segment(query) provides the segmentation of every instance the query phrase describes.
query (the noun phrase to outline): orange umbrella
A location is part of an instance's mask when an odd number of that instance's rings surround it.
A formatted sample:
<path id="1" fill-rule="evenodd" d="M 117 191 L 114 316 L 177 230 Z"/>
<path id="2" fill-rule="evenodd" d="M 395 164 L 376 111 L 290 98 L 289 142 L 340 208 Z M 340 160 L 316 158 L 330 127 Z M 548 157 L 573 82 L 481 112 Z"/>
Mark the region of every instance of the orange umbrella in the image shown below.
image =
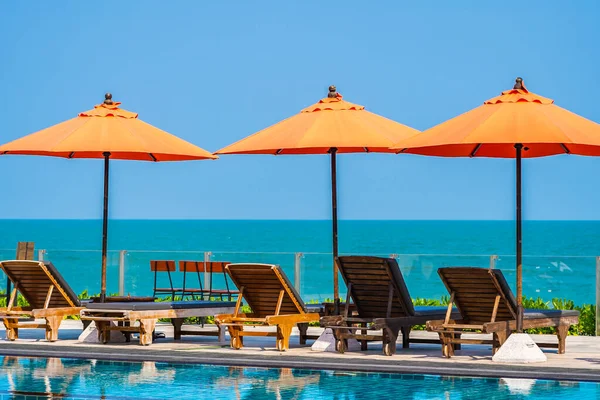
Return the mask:
<path id="1" fill-rule="evenodd" d="M 104 158 L 104 198 L 101 289 L 101 298 L 103 302 L 106 295 L 106 269 L 108 210 L 108 179 L 110 159 L 119 159 L 149 161 L 174 161 L 212 159 L 218 158 L 202 149 L 138 119 L 138 114 L 119 108 L 120 102 L 112 102 L 112 94 L 106 93 L 104 102 L 91 110 L 83 112 L 74 118 L 16 140 L 0 147 L 0 154 L 42 155 L 69 158 Z"/>
<path id="2" fill-rule="evenodd" d="M 392 149 L 396 152 L 448 157 L 481 157 L 516 158 L 516 246 L 517 298 L 519 309 L 517 328 L 521 333 L 523 316 L 522 297 L 522 266 L 521 157 L 527 158 L 561 154 L 574 154 L 595 156 L 600 155 L 600 125 L 555 105 L 553 100 L 529 92 L 525 87 L 521 78 L 517 78 L 513 89 L 504 92 L 499 96 L 485 102 L 481 106 L 429 129 L 416 136 L 395 144 Z"/>
<path id="3" fill-rule="evenodd" d="M 333 248 L 334 266 L 334 298 L 337 302 L 339 296 L 337 268 L 335 262 L 338 252 L 337 211 L 336 153 L 374 152 L 390 152 L 389 146 L 398 141 L 417 134 L 416 130 L 365 110 L 364 106 L 357 105 L 343 100 L 335 86 L 330 86 L 328 96 L 315 104 L 303 109 L 300 113 L 245 138 L 216 152 L 215 154 L 270 154 L 274 155 L 295 154 L 331 154 Z"/>

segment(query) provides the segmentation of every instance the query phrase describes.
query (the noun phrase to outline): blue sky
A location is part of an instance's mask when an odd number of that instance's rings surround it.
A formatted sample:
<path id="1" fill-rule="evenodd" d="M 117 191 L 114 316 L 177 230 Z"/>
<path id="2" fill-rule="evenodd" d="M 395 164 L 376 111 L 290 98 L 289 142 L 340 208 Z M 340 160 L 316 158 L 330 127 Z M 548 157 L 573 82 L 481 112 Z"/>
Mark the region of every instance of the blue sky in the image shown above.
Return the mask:
<path id="1" fill-rule="evenodd" d="M 0 2 L 0 139 L 3 143 L 70 118 L 100 102 L 107 90 L 128 109 L 139 113 L 140 118 L 212 152 L 291 115 L 325 95 L 328 85 L 335 84 L 346 99 L 377 113 L 422 130 L 468 110 L 511 87 L 516 76 L 522 76 L 530 90 L 555 100 L 557 104 L 595 121 L 600 121 L 598 65 L 600 61 L 598 50 L 600 7 L 596 1 L 561 2 L 557 1 L 497 2 L 465 1 L 442 2 L 350 1 L 254 2 L 142 1 L 86 3 L 72 0 L 61 2 Z M 330 217 L 329 162 L 327 156 L 223 156 L 220 160 L 176 163 L 113 162 L 111 168 L 111 218 L 175 218 L 326 219 Z M 339 156 L 339 214 L 342 219 L 512 219 L 514 215 L 514 160 L 487 159 L 448 159 L 405 155 L 357 154 Z M 71 160 L 23 156 L 0 157 L 0 218 L 101 218 L 103 163 L 99 160 Z M 524 216 L 528 219 L 600 219 L 600 159 L 572 156 L 560 156 L 524 161 Z"/>

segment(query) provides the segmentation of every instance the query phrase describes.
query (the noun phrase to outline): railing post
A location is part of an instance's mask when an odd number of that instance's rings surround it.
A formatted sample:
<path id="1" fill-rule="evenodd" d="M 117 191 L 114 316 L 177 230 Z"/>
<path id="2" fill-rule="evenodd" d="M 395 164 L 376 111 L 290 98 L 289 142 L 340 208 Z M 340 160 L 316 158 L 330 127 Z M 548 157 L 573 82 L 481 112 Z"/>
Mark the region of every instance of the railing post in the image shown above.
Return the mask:
<path id="1" fill-rule="evenodd" d="M 301 289 L 301 276 L 302 278 L 301 269 L 301 260 L 304 254 L 300 252 L 295 253 L 294 270 L 294 286 L 297 292 L 300 293 Z"/>
<path id="2" fill-rule="evenodd" d="M 208 252 L 204 252 L 204 288 L 212 288 L 212 277 L 207 268 L 207 263 L 210 262 L 212 256 L 212 252 L 210 251 L 206 251 Z"/>
<path id="3" fill-rule="evenodd" d="M 124 297 L 125 293 L 125 263 L 127 251 L 122 249 L 119 253 L 119 295 Z"/>
<path id="4" fill-rule="evenodd" d="M 45 249 L 41 249 L 39 250 L 38 251 L 38 261 L 44 261 L 46 253 L 46 251 Z"/>
<path id="5" fill-rule="evenodd" d="M 497 255 L 493 255 L 491 256 L 490 257 L 490 269 L 495 269 L 496 267 L 496 263 L 498 259 L 498 257 Z"/>
<path id="6" fill-rule="evenodd" d="M 596 283 L 595 287 L 596 293 L 596 322 L 595 326 L 596 330 L 596 336 L 600 336 L 600 257 L 596 257 Z"/>

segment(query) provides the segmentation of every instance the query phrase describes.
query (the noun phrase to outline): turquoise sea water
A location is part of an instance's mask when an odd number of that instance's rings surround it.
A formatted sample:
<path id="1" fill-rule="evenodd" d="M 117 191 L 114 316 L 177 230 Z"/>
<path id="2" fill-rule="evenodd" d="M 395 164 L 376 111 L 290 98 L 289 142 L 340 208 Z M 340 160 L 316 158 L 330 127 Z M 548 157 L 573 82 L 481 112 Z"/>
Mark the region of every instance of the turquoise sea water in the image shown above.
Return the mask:
<path id="1" fill-rule="evenodd" d="M 148 362 L 136 363 L 65 359 L 31 359 L 12 357 L 0 357 L 0 399 L 42 399 L 52 398 L 75 399 L 161 399 L 166 398 L 189 399 L 283 399 L 356 400 L 368 397 L 380 399 L 531 399 L 563 399 L 567 398 L 596 399 L 600 397 L 600 384 L 589 382 L 568 382 L 526 379 L 449 377 L 426 375 L 409 375 L 286 369 L 268 369 L 176 364 Z"/>
<path id="2" fill-rule="evenodd" d="M 126 292 L 139 295 L 148 294 L 152 287 L 152 276 L 149 272 L 149 259 L 204 260 L 204 252 L 210 251 L 212 260 L 236 262 L 263 262 L 281 264 L 293 281 L 295 253 L 301 252 L 301 294 L 307 299 L 331 297 L 332 290 L 330 221 L 326 221 L 136 220 L 114 220 L 109 223 L 109 291 L 118 291 L 118 250 L 126 250 Z M 347 254 L 395 255 L 407 280 L 412 297 L 437 297 L 447 294 L 436 273 L 437 268 L 445 266 L 469 265 L 486 267 L 490 265 L 490 255 L 500 255 L 496 266 L 504 271 L 510 283 L 514 281 L 514 221 L 340 221 L 340 253 Z M 600 221 L 525 221 L 524 226 L 524 277 L 525 295 L 548 299 L 555 297 L 570 298 L 579 303 L 592 303 L 595 299 L 595 256 L 600 255 Z M 46 259 L 52 260 L 77 292 L 86 289 L 97 293 L 100 261 L 101 220 L 0 220 L 0 259 L 13 258 L 16 241 L 35 241 L 37 249 L 47 249 Z M 179 283 L 181 276 L 176 274 L 174 282 Z"/>

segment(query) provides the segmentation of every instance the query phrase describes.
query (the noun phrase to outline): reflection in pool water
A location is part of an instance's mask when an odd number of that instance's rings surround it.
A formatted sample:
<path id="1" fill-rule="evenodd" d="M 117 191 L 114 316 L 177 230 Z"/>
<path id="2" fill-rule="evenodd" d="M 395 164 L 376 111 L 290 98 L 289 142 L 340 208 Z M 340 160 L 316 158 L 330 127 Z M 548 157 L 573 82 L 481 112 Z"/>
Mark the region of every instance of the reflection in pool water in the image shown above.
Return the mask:
<path id="1" fill-rule="evenodd" d="M 270 369 L 160 363 L 148 362 L 135 363 L 88 360 L 5 357 L 0 359 L 0 399 L 19 398 L 26 394 L 35 394 L 48 398 L 109 398 L 162 399 L 166 398 L 193 399 L 209 396 L 220 399 L 320 399 L 345 400 L 362 399 L 366 397 L 404 399 L 529 399 L 600 398 L 600 384 L 595 383 L 548 381 L 507 378 L 502 379 L 446 377 L 426 375 L 408 375 L 285 369 Z"/>

